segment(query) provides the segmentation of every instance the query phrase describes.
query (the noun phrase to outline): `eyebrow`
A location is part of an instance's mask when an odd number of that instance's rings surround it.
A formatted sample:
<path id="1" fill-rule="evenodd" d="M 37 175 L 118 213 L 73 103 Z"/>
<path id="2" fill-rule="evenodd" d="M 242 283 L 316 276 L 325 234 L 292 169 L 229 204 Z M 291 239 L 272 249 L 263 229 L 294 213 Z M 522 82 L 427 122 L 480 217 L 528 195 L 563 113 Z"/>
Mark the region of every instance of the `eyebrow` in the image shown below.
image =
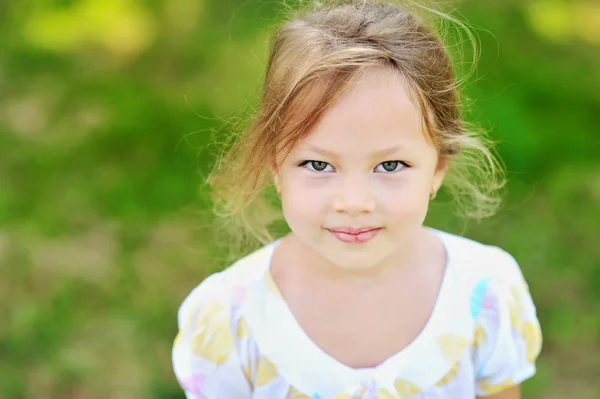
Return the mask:
<path id="1" fill-rule="evenodd" d="M 307 150 L 310 150 L 330 158 L 334 158 L 339 155 L 334 152 L 330 151 L 311 144 L 307 144 L 306 147 Z M 382 150 L 376 151 L 370 155 L 374 157 L 383 157 L 394 153 L 402 149 L 402 146 L 398 145 L 399 146 L 395 146 Z"/>

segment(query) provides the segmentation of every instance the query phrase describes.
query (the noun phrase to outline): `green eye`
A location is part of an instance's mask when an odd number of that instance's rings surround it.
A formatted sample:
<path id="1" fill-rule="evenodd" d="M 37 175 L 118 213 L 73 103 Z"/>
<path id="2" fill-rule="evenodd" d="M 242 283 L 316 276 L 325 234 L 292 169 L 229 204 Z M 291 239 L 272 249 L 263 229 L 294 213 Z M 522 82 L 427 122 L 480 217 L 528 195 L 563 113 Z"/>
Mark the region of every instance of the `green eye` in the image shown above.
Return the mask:
<path id="1" fill-rule="evenodd" d="M 318 171 L 322 171 L 326 169 L 328 165 L 326 162 L 316 161 L 311 161 L 310 163 L 313 168 L 314 169 Z"/>
<path id="2" fill-rule="evenodd" d="M 330 164 L 326 162 L 320 161 L 306 161 L 301 164 L 301 165 L 312 171 L 319 172 L 329 172 L 328 168 L 332 168 Z"/>
<path id="3" fill-rule="evenodd" d="M 377 172 L 382 172 L 386 173 L 397 172 L 401 170 L 407 165 L 400 161 L 387 161 L 378 165 L 376 169 Z"/>

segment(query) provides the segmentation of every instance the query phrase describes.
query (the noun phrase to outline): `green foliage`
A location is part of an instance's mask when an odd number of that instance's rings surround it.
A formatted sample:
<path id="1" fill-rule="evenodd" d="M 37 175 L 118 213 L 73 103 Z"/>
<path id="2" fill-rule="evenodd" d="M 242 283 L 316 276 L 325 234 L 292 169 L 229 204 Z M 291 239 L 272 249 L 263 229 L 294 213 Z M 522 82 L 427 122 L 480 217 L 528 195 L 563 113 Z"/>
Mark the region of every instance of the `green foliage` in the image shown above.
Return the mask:
<path id="1" fill-rule="evenodd" d="M 182 299 L 205 275 L 224 266 L 212 238 L 204 181 L 214 158 L 215 148 L 206 147 L 213 136 L 220 137 L 249 113 L 261 81 L 270 31 L 284 11 L 283 2 L 217 0 L 68 0 L 56 1 L 26 0 L 0 3 L 0 35 L 7 43 L 0 50 L 0 319 L 0 398 L 183 398 L 171 371 L 170 346 L 176 332 L 175 312 Z M 505 248 L 521 263 L 537 305 L 545 340 L 537 377 L 525 384 L 526 398 L 592 398 L 598 392 L 600 317 L 600 137 L 595 133 L 600 122 L 599 7 L 589 0 L 498 2 L 480 0 L 463 2 L 457 7 L 463 17 L 477 28 L 482 54 L 476 76 L 464 90 L 471 101 L 470 118 L 487 126 L 510 173 L 504 210 L 486 222 L 467 226 L 465 235 Z M 448 216 L 447 205 L 434 206 L 429 223 L 463 233 L 463 223 Z"/>

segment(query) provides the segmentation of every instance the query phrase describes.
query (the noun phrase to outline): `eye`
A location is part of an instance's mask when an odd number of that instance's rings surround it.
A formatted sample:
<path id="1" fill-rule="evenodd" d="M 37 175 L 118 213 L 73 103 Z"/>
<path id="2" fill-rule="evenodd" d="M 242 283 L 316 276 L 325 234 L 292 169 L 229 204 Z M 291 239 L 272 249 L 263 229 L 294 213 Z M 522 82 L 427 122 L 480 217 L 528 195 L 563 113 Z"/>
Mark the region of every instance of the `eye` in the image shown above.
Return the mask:
<path id="1" fill-rule="evenodd" d="M 313 161 L 309 160 L 301 163 L 300 166 L 306 168 L 311 171 L 318 172 L 329 172 L 333 171 L 333 168 L 329 163 L 321 161 Z"/>
<path id="2" fill-rule="evenodd" d="M 376 172 L 389 173 L 393 173 L 398 172 L 407 167 L 407 164 L 401 161 L 387 161 L 379 164 L 376 168 Z"/>

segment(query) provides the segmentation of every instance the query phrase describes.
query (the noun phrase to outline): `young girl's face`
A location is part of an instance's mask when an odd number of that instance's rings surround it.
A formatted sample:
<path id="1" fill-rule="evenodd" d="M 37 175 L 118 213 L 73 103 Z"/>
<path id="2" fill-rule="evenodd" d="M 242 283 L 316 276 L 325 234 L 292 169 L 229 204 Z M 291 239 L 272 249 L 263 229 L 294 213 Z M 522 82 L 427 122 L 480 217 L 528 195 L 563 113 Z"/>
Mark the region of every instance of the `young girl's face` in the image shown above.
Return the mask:
<path id="1" fill-rule="evenodd" d="M 281 195 L 284 216 L 293 233 L 312 249 L 340 268 L 351 270 L 364 270 L 375 267 L 401 249 L 423 223 L 428 207 L 430 193 L 437 190 L 441 184 L 447 163 L 438 162 L 438 153 L 423 132 L 421 111 L 411 102 L 403 79 L 393 71 L 373 70 L 367 72 L 354 87 L 329 110 L 311 133 L 297 143 L 280 167 L 276 179 Z"/>

